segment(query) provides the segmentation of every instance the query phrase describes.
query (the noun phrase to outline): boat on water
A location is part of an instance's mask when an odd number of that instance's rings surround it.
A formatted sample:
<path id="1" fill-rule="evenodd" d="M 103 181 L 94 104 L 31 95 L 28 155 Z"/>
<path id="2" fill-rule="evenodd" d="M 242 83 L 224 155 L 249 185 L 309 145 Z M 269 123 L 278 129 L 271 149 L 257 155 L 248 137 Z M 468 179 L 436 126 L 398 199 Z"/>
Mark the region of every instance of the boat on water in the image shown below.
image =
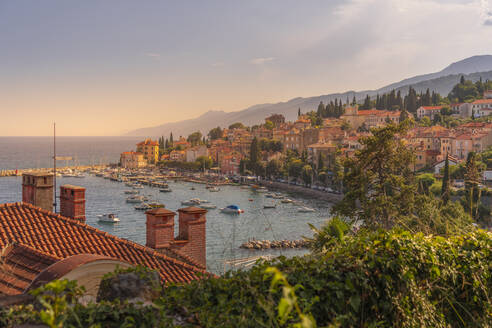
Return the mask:
<path id="1" fill-rule="evenodd" d="M 126 202 L 129 203 L 142 203 L 144 201 L 142 196 L 133 195 L 135 196 L 131 196 L 126 199 Z"/>
<path id="2" fill-rule="evenodd" d="M 120 221 L 121 220 L 114 215 L 116 214 L 110 213 L 106 214 L 99 215 L 97 216 L 99 222 L 111 223 L 115 223 Z"/>
<path id="3" fill-rule="evenodd" d="M 267 198 L 272 198 L 276 195 L 273 193 L 266 193 L 265 196 Z"/>
<path id="4" fill-rule="evenodd" d="M 133 185 L 133 189 L 144 189 L 143 185 L 138 184 L 134 184 L 136 185 Z"/>
<path id="5" fill-rule="evenodd" d="M 213 209 L 217 208 L 217 206 L 213 204 L 201 204 L 198 206 L 204 209 Z"/>
<path id="6" fill-rule="evenodd" d="M 274 199 L 282 199 L 285 197 L 283 195 L 279 194 L 275 194 L 271 197 Z"/>
<path id="7" fill-rule="evenodd" d="M 153 208 L 149 205 L 150 204 L 144 203 L 137 205 L 134 207 L 136 211 L 137 210 L 148 210 Z"/>
<path id="8" fill-rule="evenodd" d="M 156 202 L 149 202 L 151 203 L 146 203 L 152 208 L 164 208 L 165 206 L 164 204 Z"/>
<path id="9" fill-rule="evenodd" d="M 139 194 L 139 191 L 137 190 L 125 190 L 124 193 L 127 194 L 133 194 L 131 195 Z"/>
<path id="10" fill-rule="evenodd" d="M 281 203 L 293 203 L 293 200 L 292 200 L 288 198 L 285 198 L 281 200 Z"/>
<path id="11" fill-rule="evenodd" d="M 77 173 L 79 174 L 74 174 L 74 177 L 77 178 L 85 178 L 85 175 L 81 173 Z"/>
<path id="12" fill-rule="evenodd" d="M 212 192 L 219 192 L 220 190 L 220 188 L 216 187 L 213 187 L 209 188 L 209 191 Z"/>
<path id="13" fill-rule="evenodd" d="M 160 188 L 159 191 L 162 192 L 172 192 L 172 190 L 168 187 L 166 188 Z"/>
<path id="14" fill-rule="evenodd" d="M 311 212 L 315 212 L 315 209 L 303 206 L 304 207 L 300 207 L 298 210 L 298 212 L 306 213 Z"/>
<path id="15" fill-rule="evenodd" d="M 223 213 L 232 214 L 239 214 L 244 213 L 244 211 L 240 209 L 237 205 L 230 205 L 224 208 L 222 208 L 219 210 Z"/>
<path id="16" fill-rule="evenodd" d="M 276 208 L 276 204 L 272 203 L 273 204 L 266 204 L 264 205 L 264 209 L 271 209 Z"/>
<path id="17" fill-rule="evenodd" d="M 204 202 L 197 198 L 193 198 L 187 201 L 182 201 L 181 204 L 184 205 L 192 206 L 195 205 L 200 205 L 202 203 L 206 203 L 206 201 Z"/>

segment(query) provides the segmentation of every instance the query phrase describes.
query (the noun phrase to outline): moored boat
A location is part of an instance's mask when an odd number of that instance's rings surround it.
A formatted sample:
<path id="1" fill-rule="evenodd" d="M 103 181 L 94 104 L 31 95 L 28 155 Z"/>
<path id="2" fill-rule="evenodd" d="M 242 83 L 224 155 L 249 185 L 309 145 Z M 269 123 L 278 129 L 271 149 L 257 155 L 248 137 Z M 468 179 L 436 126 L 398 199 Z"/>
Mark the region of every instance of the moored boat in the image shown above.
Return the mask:
<path id="1" fill-rule="evenodd" d="M 106 214 L 104 214 L 96 216 L 98 217 L 98 221 L 108 223 L 115 223 L 120 221 L 121 220 L 114 215 L 116 214 L 110 213 Z"/>
<path id="2" fill-rule="evenodd" d="M 222 208 L 219 210 L 223 213 L 232 214 L 239 214 L 244 212 L 244 211 L 240 209 L 237 205 L 230 205 L 224 208 Z"/>

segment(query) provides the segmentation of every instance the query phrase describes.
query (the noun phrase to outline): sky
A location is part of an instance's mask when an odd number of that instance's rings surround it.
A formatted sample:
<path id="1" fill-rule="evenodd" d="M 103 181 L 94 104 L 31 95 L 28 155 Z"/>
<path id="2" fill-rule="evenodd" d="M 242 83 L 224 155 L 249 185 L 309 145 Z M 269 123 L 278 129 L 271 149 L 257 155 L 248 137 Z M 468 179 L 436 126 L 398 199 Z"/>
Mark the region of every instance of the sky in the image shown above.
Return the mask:
<path id="1" fill-rule="evenodd" d="M 237 111 L 259 103 L 274 103 L 291 99 L 352 90 L 375 89 L 411 76 L 439 71 L 451 63 L 475 55 L 492 54 L 492 0 L 329 0 L 247 0 L 128 1 L 124 0 L 86 1 L 44 0 L 0 0 L 0 136 L 32 136 L 51 135 L 54 120 L 59 135 L 119 135 L 134 129 L 197 117 L 209 110 Z"/>

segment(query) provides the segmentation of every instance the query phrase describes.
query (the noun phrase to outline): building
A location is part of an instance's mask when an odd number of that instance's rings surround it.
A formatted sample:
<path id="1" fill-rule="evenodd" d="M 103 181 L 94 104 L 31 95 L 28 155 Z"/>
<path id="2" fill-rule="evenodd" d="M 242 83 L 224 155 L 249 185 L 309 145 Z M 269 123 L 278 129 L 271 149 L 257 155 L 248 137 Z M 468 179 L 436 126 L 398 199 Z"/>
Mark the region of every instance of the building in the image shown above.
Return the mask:
<path id="1" fill-rule="evenodd" d="M 122 152 L 120 156 L 120 163 L 121 167 L 131 169 L 137 169 L 146 166 L 147 164 L 143 154 L 138 152 Z"/>
<path id="2" fill-rule="evenodd" d="M 486 99 L 492 99 L 492 90 L 486 90 L 485 92 L 484 90 L 483 98 Z"/>
<path id="3" fill-rule="evenodd" d="M 80 214 L 85 212 L 85 188 L 73 186 L 63 186 L 61 192 L 61 215 L 24 202 L 20 203 L 0 204 L 0 247 L 4 250 L 1 255 L 2 270 L 0 270 L 0 295 L 18 295 L 56 279 L 68 279 L 77 280 L 79 284 L 85 287 L 87 295 L 95 299 L 102 276 L 119 266 L 123 268 L 136 265 L 142 265 L 158 271 L 162 282 L 185 283 L 198 279 L 205 273 L 206 261 L 205 239 L 206 235 L 206 211 L 200 208 L 188 207 L 179 210 L 179 223 L 178 236 L 174 238 L 174 212 L 164 209 L 153 209 L 146 212 L 147 220 L 146 247 L 117 237 L 87 225 L 80 218 Z M 23 185 L 23 189 L 29 189 L 30 185 Z"/>
<path id="4" fill-rule="evenodd" d="M 186 151 L 182 150 L 172 150 L 169 155 L 169 159 L 172 161 L 177 161 L 182 162 L 186 160 Z"/>
<path id="5" fill-rule="evenodd" d="M 267 121 L 271 121 L 274 125 L 276 127 L 281 127 L 285 122 L 285 118 L 283 115 L 279 114 L 272 114 L 272 115 L 266 118 L 265 117 L 265 122 Z"/>
<path id="6" fill-rule="evenodd" d="M 389 122 L 395 123 L 399 123 L 400 115 L 400 111 L 392 111 L 372 109 L 366 110 L 360 110 L 356 107 L 346 107 L 344 115 L 340 116 L 340 119 L 344 120 L 350 124 L 351 128 L 356 129 L 356 130 L 364 126 L 367 129 L 384 126 Z"/>
<path id="7" fill-rule="evenodd" d="M 258 140 L 263 139 L 269 139 L 269 140 L 273 138 L 273 130 L 268 129 L 262 126 L 252 130 L 252 136 L 257 138 Z"/>
<path id="8" fill-rule="evenodd" d="M 204 145 L 200 145 L 188 149 L 184 152 L 186 152 L 185 158 L 186 156 L 186 162 L 195 162 L 198 157 L 203 156 L 208 157 L 208 150 L 206 146 Z"/>
<path id="9" fill-rule="evenodd" d="M 334 163 L 335 155 L 337 148 L 337 146 L 330 142 L 326 143 L 318 143 L 307 146 L 308 159 L 316 166 L 316 170 L 318 165 L 320 156 L 322 156 L 324 165 L 328 167 L 332 166 Z"/>
<path id="10" fill-rule="evenodd" d="M 429 117 L 430 120 L 433 120 L 436 114 L 439 113 L 440 115 L 441 109 L 444 107 L 442 106 L 422 106 L 417 109 L 417 116 L 420 120 L 421 119 L 424 117 Z"/>
<path id="11" fill-rule="evenodd" d="M 233 153 L 223 153 L 219 154 L 219 163 L 220 171 L 222 174 L 231 175 L 239 175 L 240 171 L 240 162 L 243 157 L 240 153 L 236 152 L 231 152 Z"/>
<path id="12" fill-rule="evenodd" d="M 443 160 L 437 161 L 437 162 L 433 164 L 434 174 L 440 174 L 445 165 L 445 159 Z M 449 161 L 449 165 L 457 165 L 459 161 L 455 158 L 453 156 L 449 156 L 448 161 Z"/>
<path id="13" fill-rule="evenodd" d="M 145 160 L 150 164 L 154 164 L 158 162 L 159 158 L 159 145 L 157 141 L 154 141 L 150 139 L 145 139 L 144 141 L 137 144 L 137 152 L 142 153 L 144 157 Z"/>

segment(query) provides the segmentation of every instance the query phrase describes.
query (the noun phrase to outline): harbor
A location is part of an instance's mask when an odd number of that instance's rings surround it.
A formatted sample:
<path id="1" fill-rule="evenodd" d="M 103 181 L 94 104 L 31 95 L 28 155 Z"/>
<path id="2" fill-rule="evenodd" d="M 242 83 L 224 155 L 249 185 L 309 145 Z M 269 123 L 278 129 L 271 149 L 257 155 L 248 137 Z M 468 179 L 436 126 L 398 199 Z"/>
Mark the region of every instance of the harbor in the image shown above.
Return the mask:
<path id="1" fill-rule="evenodd" d="M 207 208 L 207 266 L 209 271 L 219 274 L 224 270 L 241 268 L 242 259 L 261 256 L 290 256 L 304 254 L 307 250 L 301 247 L 274 247 L 266 248 L 260 253 L 254 248 L 241 248 L 242 244 L 252 240 L 265 241 L 300 240 L 305 236 L 313 236 L 308 223 L 318 227 L 330 217 L 331 204 L 321 200 L 297 194 L 276 192 L 246 185 L 241 186 L 221 180 L 216 181 L 216 177 L 201 178 L 197 176 L 182 176 L 172 171 L 162 173 L 151 170 L 132 171 L 105 168 L 99 170 L 89 169 L 78 171 L 72 170 L 72 176 L 57 176 L 57 185 L 70 184 L 86 187 L 86 223 L 114 235 L 145 245 L 146 217 L 144 211 L 134 208 L 142 202 L 128 204 L 127 200 L 131 195 L 124 192 L 132 190 L 138 195 L 146 197 L 146 203 L 162 204 L 167 209 L 174 211 L 185 206 L 183 202 L 196 198 L 208 202 L 199 204 Z M 3 177 L 0 181 L 0 204 L 21 201 L 21 177 Z M 221 209 L 233 204 L 245 212 L 238 214 L 223 213 Z M 120 221 L 115 223 L 101 221 L 99 215 L 113 213 Z M 171 192 L 160 192 L 166 183 Z M 214 181 L 219 185 L 215 191 L 211 191 Z M 299 211 L 303 207 L 314 210 L 310 212 Z M 140 185 L 134 189 L 129 184 Z M 268 208 L 273 203 L 276 208 Z M 287 198 L 293 202 L 285 202 Z"/>

